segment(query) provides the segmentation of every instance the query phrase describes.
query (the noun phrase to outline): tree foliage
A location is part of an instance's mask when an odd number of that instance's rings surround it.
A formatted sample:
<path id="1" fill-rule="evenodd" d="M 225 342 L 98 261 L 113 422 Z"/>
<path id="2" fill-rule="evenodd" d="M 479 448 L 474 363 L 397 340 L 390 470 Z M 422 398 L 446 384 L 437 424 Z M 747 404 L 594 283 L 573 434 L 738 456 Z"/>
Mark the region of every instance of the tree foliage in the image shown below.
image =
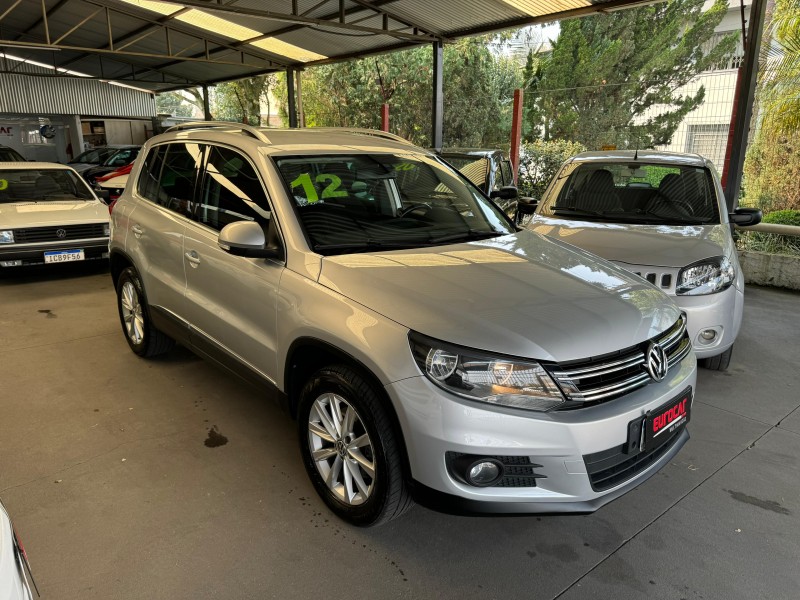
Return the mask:
<path id="1" fill-rule="evenodd" d="M 744 185 L 745 195 L 744 204 L 760 207 L 766 212 L 791 209 L 800 209 L 800 138 L 800 131 L 785 133 L 774 127 L 770 119 L 765 116 L 759 131 L 748 148 L 744 169 Z"/>
<path id="2" fill-rule="evenodd" d="M 520 161 L 518 186 L 522 194 L 537 199 L 541 199 L 545 190 L 563 162 L 586 149 L 581 143 L 562 140 L 535 140 L 532 142 L 523 144 L 520 154 Z"/>
<path id="3" fill-rule="evenodd" d="M 379 128 L 381 104 L 388 103 L 390 107 L 390 131 L 425 147 L 431 144 L 432 51 L 429 45 L 408 50 L 347 62 L 310 68 L 302 76 L 302 96 L 307 126 L 335 126 Z M 510 135 L 513 90 L 520 86 L 520 73 L 514 61 L 490 50 L 487 44 L 489 37 L 463 39 L 445 46 L 443 62 L 443 88 L 444 100 L 443 127 L 444 143 L 449 146 L 507 146 Z M 283 83 L 275 92 L 282 102 L 282 113 L 286 116 L 285 88 Z"/>
<path id="4" fill-rule="evenodd" d="M 761 80 L 761 98 L 764 110 L 773 122 L 771 126 L 785 134 L 800 129 L 800 0 L 777 0 L 769 32 L 775 44 L 768 44 L 767 70 Z"/>
<path id="5" fill-rule="evenodd" d="M 603 145 L 651 147 L 669 143 L 674 132 L 685 116 L 703 102 L 705 91 L 701 86 L 695 95 L 681 95 L 675 91 L 733 50 L 737 34 L 730 35 L 708 52 L 702 50 L 727 10 L 727 0 L 718 0 L 706 11 L 702 12 L 703 0 L 671 0 L 667 2 L 600 15 L 564 21 L 558 39 L 553 42 L 551 54 L 541 67 L 540 77 L 532 77 L 531 98 L 527 108 L 530 129 L 545 139 L 570 139 L 581 142 L 590 149 L 598 149 Z"/>
<path id="6" fill-rule="evenodd" d="M 269 103 L 269 89 L 275 86 L 276 79 L 274 75 L 247 78 L 227 83 L 219 84 L 216 89 L 212 112 L 215 119 L 220 120 L 234 121 L 252 125 L 261 125 L 261 108 L 262 102 Z"/>

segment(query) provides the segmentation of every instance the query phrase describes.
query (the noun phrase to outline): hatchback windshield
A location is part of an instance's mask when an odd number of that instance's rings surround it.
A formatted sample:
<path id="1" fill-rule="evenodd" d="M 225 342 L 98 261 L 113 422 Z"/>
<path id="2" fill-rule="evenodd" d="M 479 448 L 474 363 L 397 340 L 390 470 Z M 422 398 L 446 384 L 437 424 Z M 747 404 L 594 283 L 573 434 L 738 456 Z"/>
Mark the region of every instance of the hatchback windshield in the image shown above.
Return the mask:
<path id="1" fill-rule="evenodd" d="M 93 164 L 97 165 L 100 164 L 109 158 L 113 154 L 115 153 L 120 149 L 108 147 L 102 147 L 89 150 L 81 154 L 74 159 L 70 161 L 70 164 Z"/>
<path id="2" fill-rule="evenodd" d="M 0 203 L 5 203 L 25 201 L 93 200 L 94 196 L 84 181 L 71 170 L 63 169 L 0 169 Z"/>
<path id="3" fill-rule="evenodd" d="M 373 250 L 383 248 L 406 248 L 484 239 L 510 233 L 515 230 L 503 214 L 466 182 L 460 174 L 433 158 L 416 154 L 355 154 L 343 155 L 278 157 L 276 162 L 313 249 L 322 254 Z"/>
<path id="4" fill-rule="evenodd" d="M 105 159 L 102 166 L 124 166 L 134 161 L 139 153 L 140 148 L 138 147 L 119 149 Z"/>
<path id="5" fill-rule="evenodd" d="M 542 214 L 549 217 L 626 223 L 681 224 L 719 223 L 720 219 L 712 176 L 708 169 L 682 165 L 609 162 L 609 163 L 594 162 L 588 163 L 570 163 L 562 171 L 542 205 Z"/>
<path id="6" fill-rule="evenodd" d="M 8 147 L 0 147 L 0 162 L 23 162 L 26 160 L 17 151 L 12 148 Z"/>

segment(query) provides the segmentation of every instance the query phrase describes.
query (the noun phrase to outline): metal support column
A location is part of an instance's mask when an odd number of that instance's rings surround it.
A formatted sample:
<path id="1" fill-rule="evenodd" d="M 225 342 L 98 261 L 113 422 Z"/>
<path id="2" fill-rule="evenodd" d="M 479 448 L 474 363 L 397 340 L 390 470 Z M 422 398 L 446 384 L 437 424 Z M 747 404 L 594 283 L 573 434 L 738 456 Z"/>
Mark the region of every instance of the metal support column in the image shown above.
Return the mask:
<path id="1" fill-rule="evenodd" d="M 202 87 L 203 98 L 204 116 L 204 120 L 208 121 L 212 120 L 212 114 L 211 116 L 210 106 L 209 89 L 207 84 L 203 84 Z"/>
<path id="2" fill-rule="evenodd" d="M 436 150 L 441 150 L 443 142 L 443 44 L 440 39 L 432 44 L 433 51 L 432 108 L 432 121 L 431 146 Z"/>
<path id="3" fill-rule="evenodd" d="M 294 73 L 294 69 L 287 68 L 286 73 L 287 91 L 288 109 L 289 127 L 294 128 L 298 127 L 298 122 L 296 109 L 295 98 Z"/>
<path id="4" fill-rule="evenodd" d="M 736 85 L 740 92 L 735 99 L 735 105 L 733 121 L 732 143 L 729 143 L 729 154 L 724 186 L 725 196 L 728 209 L 730 212 L 736 207 L 740 190 L 745 156 L 752 114 L 757 78 L 759 53 L 764 23 L 767 0 L 753 0 L 750 12 L 750 22 L 748 26 L 744 64 L 740 72 L 741 86 Z"/>

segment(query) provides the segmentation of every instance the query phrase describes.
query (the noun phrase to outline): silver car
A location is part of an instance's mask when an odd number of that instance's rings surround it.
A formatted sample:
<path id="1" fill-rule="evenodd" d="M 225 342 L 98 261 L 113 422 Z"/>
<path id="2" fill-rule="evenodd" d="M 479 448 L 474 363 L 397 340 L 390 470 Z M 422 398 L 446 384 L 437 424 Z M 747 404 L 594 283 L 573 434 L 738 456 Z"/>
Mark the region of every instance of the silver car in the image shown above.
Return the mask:
<path id="1" fill-rule="evenodd" d="M 660 291 L 629 272 L 565 243 L 516 228 L 507 216 L 433 154 L 387 133 L 362 130 L 278 130 L 223 123 L 184 124 L 148 141 L 112 214 L 111 265 L 124 337 L 134 353 L 147 358 L 169 350 L 175 340 L 278 397 L 298 424 L 302 459 L 315 488 L 333 512 L 353 524 L 374 525 L 402 514 L 415 500 L 449 512 L 590 512 L 638 485 L 665 465 L 686 442 L 696 379 L 696 363 L 681 311 Z"/>
<path id="2" fill-rule="evenodd" d="M 757 209 L 739 208 L 729 215 L 720 182 L 712 163 L 698 155 L 647 150 L 640 151 L 584 152 L 565 162 L 545 192 L 530 227 L 534 231 L 586 249 L 640 276 L 672 297 L 688 318 L 688 329 L 697 356 L 707 368 L 727 370 L 741 323 L 744 297 L 744 281 L 731 231 L 732 224 L 751 225 L 758 223 L 761 217 Z"/>
<path id="3" fill-rule="evenodd" d="M 0 500 L 0 600 L 31 600 L 33 596 L 31 590 L 32 576 L 26 553 L 13 526 L 10 518 L 2 502 Z"/>

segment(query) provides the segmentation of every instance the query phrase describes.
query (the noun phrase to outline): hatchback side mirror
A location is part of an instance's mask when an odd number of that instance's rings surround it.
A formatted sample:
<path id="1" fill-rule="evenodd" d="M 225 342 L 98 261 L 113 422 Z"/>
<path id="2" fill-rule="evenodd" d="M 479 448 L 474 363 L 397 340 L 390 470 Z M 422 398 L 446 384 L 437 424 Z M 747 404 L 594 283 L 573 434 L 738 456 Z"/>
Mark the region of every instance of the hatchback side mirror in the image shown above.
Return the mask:
<path id="1" fill-rule="evenodd" d="M 538 205 L 538 200 L 533 198 L 527 197 L 520 197 L 517 209 L 520 214 L 524 214 L 529 215 L 534 214 Z"/>
<path id="2" fill-rule="evenodd" d="M 266 236 L 263 228 L 259 223 L 252 221 L 239 221 L 226 225 L 220 232 L 218 239 L 219 247 L 232 255 L 253 258 L 266 258 L 283 259 L 284 254 L 273 220 L 270 219 Z"/>
<path id="3" fill-rule="evenodd" d="M 762 221 L 762 210 L 755 208 L 737 207 L 733 212 L 729 214 L 729 221 L 733 224 L 739 226 L 751 226 L 756 225 Z"/>
<path id="4" fill-rule="evenodd" d="M 490 198 L 497 198 L 505 200 L 513 199 L 518 197 L 518 190 L 516 186 L 504 186 L 496 190 L 492 190 L 490 193 Z"/>
<path id="5" fill-rule="evenodd" d="M 94 192 L 101 202 L 108 205 L 110 200 L 110 191 L 106 189 L 95 189 Z"/>

